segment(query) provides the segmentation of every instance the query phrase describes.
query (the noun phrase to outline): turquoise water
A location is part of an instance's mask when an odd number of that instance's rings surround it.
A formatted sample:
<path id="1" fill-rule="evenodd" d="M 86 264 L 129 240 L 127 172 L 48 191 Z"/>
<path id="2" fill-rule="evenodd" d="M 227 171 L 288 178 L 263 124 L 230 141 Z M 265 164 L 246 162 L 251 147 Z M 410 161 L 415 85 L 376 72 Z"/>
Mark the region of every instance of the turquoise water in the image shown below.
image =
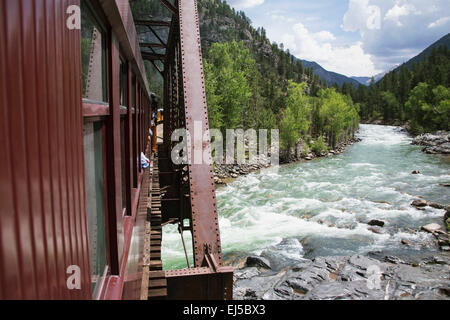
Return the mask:
<path id="1" fill-rule="evenodd" d="M 422 245 L 432 240 L 430 235 L 423 233 L 410 233 L 406 228 L 416 228 L 432 222 L 442 223 L 444 211 L 428 207 L 424 212 L 416 209 L 409 204 L 419 196 L 429 201 L 448 204 L 450 191 L 439 183 L 450 183 L 450 164 L 447 158 L 423 154 L 418 146 L 411 146 L 411 138 L 395 127 L 367 125 L 361 125 L 359 136 L 363 141 L 350 147 L 344 154 L 314 161 L 283 166 L 276 170 L 266 170 L 240 178 L 229 185 L 218 189 L 217 193 L 222 243 L 225 258 L 237 254 L 260 253 L 265 250 L 276 250 L 287 258 L 295 260 L 307 256 L 345 255 L 380 250 L 385 250 L 397 253 L 404 251 L 408 254 L 430 249 Z M 187 265 L 177 227 L 169 226 L 164 228 L 163 259 L 165 268 L 183 268 Z M 387 234 L 376 234 L 367 229 L 367 222 L 373 219 L 384 220 Z M 415 245 L 407 247 L 400 244 L 401 239 L 411 240 Z M 418 170 L 423 174 L 411 175 L 412 170 Z M 186 232 L 185 237 L 187 244 L 191 241 Z"/>

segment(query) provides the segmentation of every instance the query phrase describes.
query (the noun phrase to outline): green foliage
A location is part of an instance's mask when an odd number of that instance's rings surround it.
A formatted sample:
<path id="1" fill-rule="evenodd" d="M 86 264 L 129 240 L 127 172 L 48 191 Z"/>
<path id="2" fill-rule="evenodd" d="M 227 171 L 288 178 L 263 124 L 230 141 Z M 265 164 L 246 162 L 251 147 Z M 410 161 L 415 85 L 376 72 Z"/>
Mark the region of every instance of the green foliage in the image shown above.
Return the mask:
<path id="1" fill-rule="evenodd" d="M 302 156 L 308 156 L 310 152 L 310 148 L 309 148 L 308 144 L 304 144 L 304 148 L 303 151 Z"/>
<path id="2" fill-rule="evenodd" d="M 429 56 L 422 61 L 412 64 L 411 69 L 405 64 L 399 68 L 389 73 L 377 83 L 372 82 L 369 88 L 361 85 L 352 98 L 361 105 L 360 114 L 363 119 L 371 120 L 381 118 L 388 123 L 397 120 L 411 122 L 411 133 L 416 134 L 438 130 L 449 130 L 449 111 L 450 61 L 450 50 L 446 45 L 432 49 Z"/>
<path id="3" fill-rule="evenodd" d="M 315 75 L 312 68 L 304 68 L 302 62 L 294 57 L 284 48 L 283 44 L 271 43 L 264 28 L 253 28 L 250 19 L 241 11 L 236 12 L 223 0 L 198 0 L 202 46 L 204 61 L 205 84 L 210 128 L 222 129 L 268 129 L 280 129 L 281 149 L 287 150 L 295 146 L 300 139 L 306 141 L 305 152 L 309 153 L 309 145 L 313 139 L 320 136 L 326 150 L 326 140 L 336 143 L 352 134 L 357 130 L 359 123 L 358 111 L 360 105 L 354 105 L 351 98 L 360 92 L 351 85 L 341 89 L 331 91 L 326 81 Z M 135 19 L 166 18 L 171 16 L 158 0 L 130 0 Z M 150 85 L 153 91 L 162 91 L 162 79 L 154 67 L 147 64 L 146 67 Z M 144 34 L 149 31 L 137 26 L 138 34 Z"/>
<path id="4" fill-rule="evenodd" d="M 412 119 L 412 133 L 417 134 L 423 133 L 423 131 L 434 131 L 440 129 L 447 130 L 449 129 L 450 109 L 450 89 L 440 85 L 433 89 L 426 83 L 419 83 L 411 92 L 408 100 L 405 105 L 407 111 L 410 119 Z"/>
<path id="5" fill-rule="evenodd" d="M 334 149 L 339 142 L 340 142 L 342 137 L 346 138 L 350 135 L 353 135 L 359 126 L 359 119 L 357 107 L 349 96 L 345 96 L 335 91 L 335 89 L 332 88 L 319 91 L 319 98 L 314 117 L 316 120 L 316 125 L 320 135 L 326 135 L 330 144 Z"/>
<path id="6" fill-rule="evenodd" d="M 327 145 L 325 144 L 323 136 L 319 136 L 319 137 L 313 144 L 311 148 L 314 153 L 318 155 L 320 155 L 328 151 Z"/>
<path id="7" fill-rule="evenodd" d="M 255 62 L 251 57 L 248 49 L 245 48 L 242 42 L 240 44 L 234 41 L 230 43 L 217 43 L 212 46 L 208 52 L 204 65 L 206 84 L 207 97 L 209 109 L 210 126 L 217 129 L 240 128 L 245 128 L 244 119 L 244 113 L 249 113 L 251 98 L 252 98 L 251 77 L 255 70 Z"/>
<path id="8" fill-rule="evenodd" d="M 296 144 L 301 136 L 309 130 L 310 125 L 310 121 L 309 117 L 311 112 L 311 107 L 305 94 L 306 83 L 300 83 L 300 84 L 290 81 L 288 88 L 287 108 L 284 117 L 281 121 L 280 126 L 280 135 L 282 146 L 284 149 L 288 150 Z"/>

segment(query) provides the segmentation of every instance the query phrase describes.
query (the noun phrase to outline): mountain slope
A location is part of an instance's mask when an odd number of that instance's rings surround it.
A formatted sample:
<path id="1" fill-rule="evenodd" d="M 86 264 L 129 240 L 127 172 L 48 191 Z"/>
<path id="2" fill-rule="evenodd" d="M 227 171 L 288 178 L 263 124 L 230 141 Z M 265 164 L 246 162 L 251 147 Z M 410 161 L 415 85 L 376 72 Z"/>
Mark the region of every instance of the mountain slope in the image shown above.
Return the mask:
<path id="1" fill-rule="evenodd" d="M 321 80 L 326 80 L 329 86 L 331 86 L 335 83 L 337 83 L 341 88 L 344 83 L 351 83 L 356 87 L 357 87 L 361 84 L 356 80 L 348 77 L 344 75 L 329 71 L 325 69 L 321 66 L 318 63 L 304 60 L 301 60 L 304 67 L 307 68 L 313 68 L 315 74 L 321 77 L 323 79 Z"/>
<path id="2" fill-rule="evenodd" d="M 294 65 L 301 61 L 303 65 L 304 69 L 312 69 L 314 75 L 319 76 L 322 82 L 325 82 L 330 86 L 337 82 L 341 86 L 345 83 L 352 83 L 355 87 L 359 87 L 359 82 L 355 80 L 340 74 L 326 70 L 317 63 L 300 59 L 290 54 L 289 50 L 279 49 L 277 44 L 271 42 L 266 36 L 264 28 L 253 29 L 250 19 L 242 12 L 237 12 L 219 0 L 199 0 L 200 29 L 203 47 L 207 47 L 216 42 L 228 42 L 233 40 L 240 41 L 244 41 L 249 48 L 254 52 L 261 54 L 267 58 L 280 56 L 279 50 L 286 51 L 288 58 L 292 61 Z M 276 59 L 277 61 L 283 59 Z"/>
<path id="3" fill-rule="evenodd" d="M 438 48 L 441 46 L 448 47 L 450 47 L 450 33 L 449 33 L 431 45 L 423 51 L 418 55 L 411 59 L 407 62 L 405 63 L 408 68 L 411 69 L 415 63 L 422 62 L 429 56 L 433 50 L 433 49 Z M 398 71 L 399 69 L 400 68 L 395 69 Z"/>
<path id="4" fill-rule="evenodd" d="M 365 85 L 369 85 L 371 81 L 372 78 L 370 77 L 352 77 L 350 78 L 355 80 L 359 83 Z"/>

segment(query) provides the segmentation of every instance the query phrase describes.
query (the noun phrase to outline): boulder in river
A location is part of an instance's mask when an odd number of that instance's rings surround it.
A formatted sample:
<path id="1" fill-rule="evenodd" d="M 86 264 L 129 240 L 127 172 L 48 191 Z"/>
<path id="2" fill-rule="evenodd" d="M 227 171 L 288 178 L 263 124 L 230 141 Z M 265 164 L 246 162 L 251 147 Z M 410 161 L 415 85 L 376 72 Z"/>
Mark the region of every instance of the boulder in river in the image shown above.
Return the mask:
<path id="1" fill-rule="evenodd" d="M 259 267 L 267 269 L 271 269 L 270 261 L 262 257 L 256 256 L 249 256 L 248 258 L 247 256 L 246 265 L 248 267 Z"/>
<path id="2" fill-rule="evenodd" d="M 436 209 L 442 209 L 440 210 L 444 209 L 444 205 L 437 203 L 429 203 L 429 206 Z"/>
<path id="3" fill-rule="evenodd" d="M 444 216 L 444 221 L 448 221 L 446 220 L 450 219 L 450 206 L 447 206 L 446 208 L 446 212 Z"/>
<path id="4" fill-rule="evenodd" d="M 426 200 L 420 199 L 422 200 L 417 200 L 413 201 L 411 205 L 416 207 L 418 208 L 422 208 L 428 206 L 428 202 Z"/>
<path id="5" fill-rule="evenodd" d="M 411 246 L 413 243 L 410 241 L 406 239 L 402 239 L 401 242 L 404 246 L 405 245 Z"/>
<path id="6" fill-rule="evenodd" d="M 431 223 L 431 224 L 426 225 L 421 228 L 421 230 L 431 233 L 434 233 L 443 229 L 442 228 L 440 225 L 435 223 Z"/>
<path id="7" fill-rule="evenodd" d="M 413 144 L 417 145 L 424 146 L 423 152 L 430 154 L 450 154 L 450 133 L 445 131 L 441 131 L 434 133 L 429 133 L 418 136 L 413 140 Z"/>
<path id="8" fill-rule="evenodd" d="M 368 225 L 373 226 L 383 227 L 385 224 L 385 222 L 378 220 L 374 219 L 370 221 L 369 220 Z"/>
<path id="9" fill-rule="evenodd" d="M 416 170 L 415 170 L 411 173 L 415 175 L 421 174 L 420 173 L 420 171 Z"/>
<path id="10" fill-rule="evenodd" d="M 370 231 L 371 231 L 376 234 L 386 234 L 386 231 L 382 228 L 378 226 L 372 226 L 367 229 Z"/>

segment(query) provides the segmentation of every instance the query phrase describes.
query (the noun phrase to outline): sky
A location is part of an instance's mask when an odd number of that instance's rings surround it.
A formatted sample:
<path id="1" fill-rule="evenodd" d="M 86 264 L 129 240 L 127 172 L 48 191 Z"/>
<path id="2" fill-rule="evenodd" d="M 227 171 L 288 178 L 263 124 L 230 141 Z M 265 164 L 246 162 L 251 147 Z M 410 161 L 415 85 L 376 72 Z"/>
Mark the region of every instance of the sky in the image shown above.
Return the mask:
<path id="1" fill-rule="evenodd" d="M 279 43 L 283 43 L 285 48 L 298 58 L 319 63 L 325 69 L 349 76 L 365 76 L 370 77 L 389 70 L 407 61 L 450 32 L 450 0 L 228 0 L 227 2 L 236 9 L 244 11 L 252 21 L 254 27 L 264 27 L 270 40 Z"/>

